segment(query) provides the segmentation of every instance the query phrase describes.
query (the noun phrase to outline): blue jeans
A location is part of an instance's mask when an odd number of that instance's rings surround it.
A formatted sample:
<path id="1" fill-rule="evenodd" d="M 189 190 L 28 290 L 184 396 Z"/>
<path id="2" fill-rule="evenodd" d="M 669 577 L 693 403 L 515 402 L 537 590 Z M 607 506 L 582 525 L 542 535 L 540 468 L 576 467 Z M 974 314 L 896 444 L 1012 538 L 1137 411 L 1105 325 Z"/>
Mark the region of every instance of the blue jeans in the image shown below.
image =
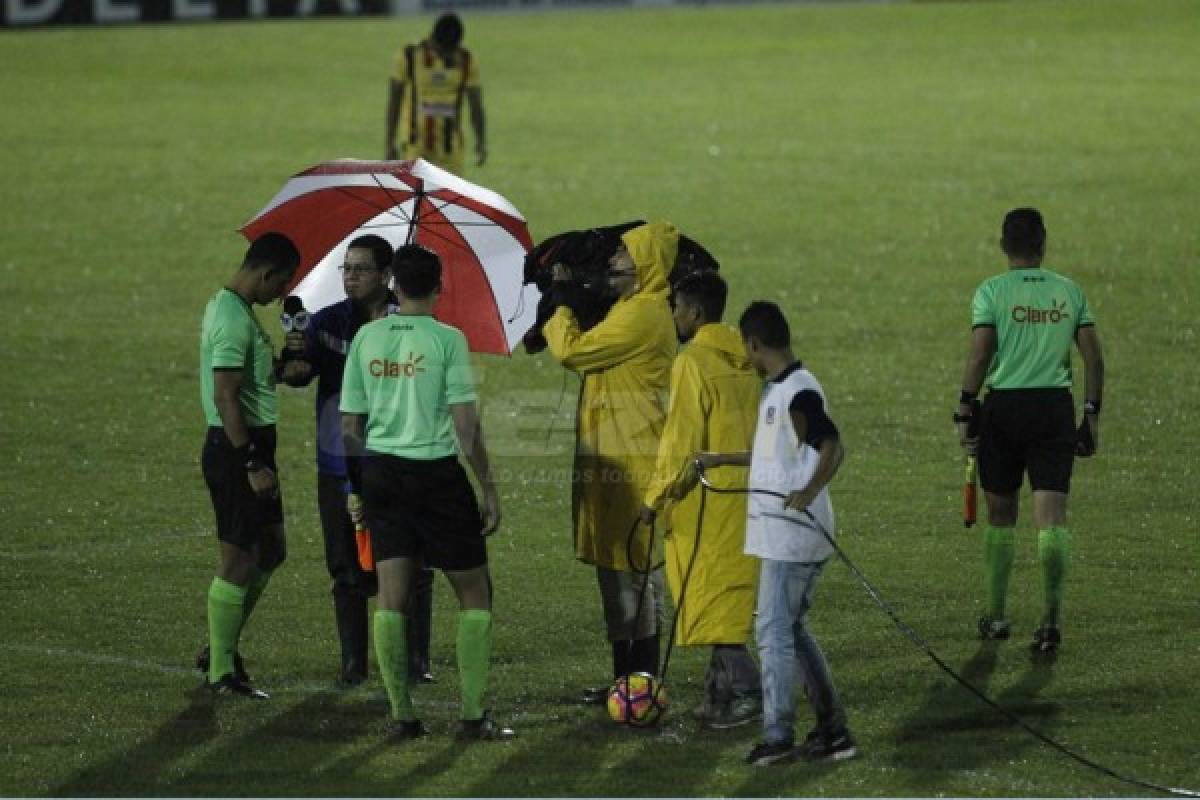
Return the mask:
<path id="1" fill-rule="evenodd" d="M 794 742 L 795 706 L 795 679 L 798 671 L 816 719 L 817 730 L 830 735 L 839 732 L 847 726 L 845 716 L 821 649 L 806 627 L 805 622 L 814 589 L 826 562 L 802 563 L 761 559 L 755 632 L 760 656 L 763 692 L 765 740 L 773 744 Z"/>

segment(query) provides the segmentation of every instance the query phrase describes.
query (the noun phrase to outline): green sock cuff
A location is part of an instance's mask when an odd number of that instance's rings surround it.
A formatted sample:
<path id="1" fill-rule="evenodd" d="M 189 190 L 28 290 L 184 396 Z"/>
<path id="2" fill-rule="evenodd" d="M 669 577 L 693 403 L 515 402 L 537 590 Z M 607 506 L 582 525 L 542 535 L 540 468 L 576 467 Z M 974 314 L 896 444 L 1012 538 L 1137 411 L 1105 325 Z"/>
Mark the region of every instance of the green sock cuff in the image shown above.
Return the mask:
<path id="1" fill-rule="evenodd" d="M 492 611 L 483 609 L 467 609 L 459 612 L 459 618 L 465 624 L 485 624 L 490 625 L 492 620 Z"/>
<path id="2" fill-rule="evenodd" d="M 247 589 L 236 585 L 219 577 L 214 577 L 209 590 L 209 596 L 218 601 L 229 603 L 234 603 L 240 605 L 244 604 L 247 593 Z"/>
<path id="3" fill-rule="evenodd" d="M 1069 547 L 1070 541 L 1070 532 L 1068 528 L 1064 526 L 1051 526 L 1038 531 L 1038 538 L 1039 549 L 1046 547 L 1051 547 L 1064 548 Z"/>
<path id="4" fill-rule="evenodd" d="M 406 615 L 402 612 L 383 609 L 376 609 L 373 616 L 374 623 L 378 625 L 391 626 L 398 625 L 402 627 L 406 624 Z"/>
<path id="5" fill-rule="evenodd" d="M 985 541 L 988 545 L 1011 545 L 1015 546 L 1015 527 L 1001 527 L 989 526 L 984 529 Z"/>

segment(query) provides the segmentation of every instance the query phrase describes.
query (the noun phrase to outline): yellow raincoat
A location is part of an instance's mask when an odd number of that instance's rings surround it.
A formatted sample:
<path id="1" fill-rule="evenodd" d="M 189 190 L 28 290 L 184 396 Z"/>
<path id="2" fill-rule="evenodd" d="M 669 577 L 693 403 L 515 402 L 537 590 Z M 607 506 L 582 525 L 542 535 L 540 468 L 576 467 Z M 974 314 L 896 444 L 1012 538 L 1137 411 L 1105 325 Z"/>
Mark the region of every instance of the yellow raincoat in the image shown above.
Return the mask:
<path id="1" fill-rule="evenodd" d="M 565 367 L 583 375 L 577 418 L 577 444 L 573 482 L 573 512 L 576 556 L 585 563 L 617 570 L 631 570 L 629 552 L 633 557 L 632 568 L 646 569 L 651 530 L 639 524 L 632 542 L 628 538 L 653 471 L 665 415 L 664 398 L 677 342 L 669 305 L 666 277 L 675 260 L 679 233 L 671 223 L 656 222 L 628 231 L 622 238 L 637 268 L 638 288 L 634 294 L 617 302 L 599 324 L 583 333 L 570 309 L 561 306 L 542 328 L 550 351 Z"/>
<path id="2" fill-rule="evenodd" d="M 745 537 L 746 495 L 706 494 L 699 552 L 692 567 L 683 599 L 679 592 L 695 549 L 702 488 L 690 463 L 692 455 L 701 450 L 724 452 L 748 451 L 752 448 L 762 385 L 747 358 L 739 331 L 723 324 L 707 324 L 699 328 L 688 347 L 677 358 L 672 369 L 670 407 L 657 459 L 656 473 L 644 497 L 645 505 L 661 510 L 667 504 L 666 569 L 671 592 L 681 610 L 675 643 L 683 645 L 743 644 L 749 637 L 755 601 L 758 560 L 743 553 Z M 745 488 L 747 481 L 746 467 L 722 467 L 712 471 L 710 478 L 716 486 Z"/>

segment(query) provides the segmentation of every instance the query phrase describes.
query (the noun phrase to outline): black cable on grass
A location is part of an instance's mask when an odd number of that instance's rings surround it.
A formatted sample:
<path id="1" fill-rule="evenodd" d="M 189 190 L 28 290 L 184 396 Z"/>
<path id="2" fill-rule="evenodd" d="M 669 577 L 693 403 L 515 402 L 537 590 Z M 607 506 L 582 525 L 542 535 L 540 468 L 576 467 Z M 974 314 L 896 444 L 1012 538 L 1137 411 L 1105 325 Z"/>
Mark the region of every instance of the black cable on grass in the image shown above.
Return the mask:
<path id="1" fill-rule="evenodd" d="M 1156 792 L 1188 797 L 1200 797 L 1200 791 L 1165 786 L 1122 774 L 1082 755 L 1044 734 L 990 698 L 947 665 L 915 630 L 901 619 L 813 514 L 806 509 L 801 513 L 809 519 L 816 530 L 825 538 L 841 561 L 848 567 L 878 607 L 888 615 L 898 629 L 919 648 L 942 670 L 981 701 L 1042 742 L 1079 763 L 1118 781 Z M 760 489 L 719 488 L 710 482 L 701 463 L 697 461 L 695 465 L 704 492 L 710 491 L 720 494 L 763 494 L 786 500 L 787 496 L 778 492 Z M 800 525 L 799 520 L 788 520 Z"/>
<path id="2" fill-rule="evenodd" d="M 697 525 L 692 554 L 680 585 L 678 602 L 676 602 L 661 668 L 661 674 L 656 677 L 655 689 L 651 705 L 653 717 L 642 724 L 646 726 L 656 725 L 665 710 L 659 701 L 666 684 L 666 678 L 675 641 L 677 628 L 686 597 L 686 592 L 700 548 L 703 518 L 706 502 L 706 493 L 702 490 L 697 517 Z M 642 573 L 643 583 L 634 620 L 639 618 L 652 572 L 664 566 L 665 561 L 655 565 L 651 565 L 654 543 L 653 528 L 648 545 L 646 562 L 648 568 L 644 571 L 638 570 L 632 556 L 632 543 L 640 521 L 640 516 L 635 519 L 628 536 L 626 546 L 627 558 L 633 570 Z M 629 683 L 629 673 L 625 677 L 627 690 Z M 627 717 L 626 724 L 632 724 L 632 717 Z M 633 639 L 628 640 L 631 651 Z"/>

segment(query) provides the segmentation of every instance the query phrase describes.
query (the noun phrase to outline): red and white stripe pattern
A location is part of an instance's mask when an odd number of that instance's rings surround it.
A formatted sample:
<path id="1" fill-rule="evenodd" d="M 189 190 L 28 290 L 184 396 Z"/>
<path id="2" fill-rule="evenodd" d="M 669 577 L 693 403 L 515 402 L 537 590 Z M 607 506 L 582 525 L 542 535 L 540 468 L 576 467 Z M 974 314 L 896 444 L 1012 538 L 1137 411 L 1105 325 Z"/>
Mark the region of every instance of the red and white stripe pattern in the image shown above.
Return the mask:
<path id="1" fill-rule="evenodd" d="M 295 175 L 241 231 L 249 241 L 271 230 L 289 236 L 301 252 L 301 263 L 289 292 L 300 297 L 308 310 L 315 311 L 345 298 L 338 266 L 342 264 L 348 242 L 361 235 L 374 232 L 396 247 L 409 241 L 415 208 L 417 223 L 410 239 L 439 253 L 443 264 L 443 292 L 434 313 L 437 318 L 462 330 L 474 352 L 509 354 L 534 322 L 539 295 L 535 286 L 522 284 L 524 257 L 532 245 L 525 220 L 518 210 L 501 195 L 462 179 L 422 160 L 384 162 L 347 159 L 327 162 Z"/>

